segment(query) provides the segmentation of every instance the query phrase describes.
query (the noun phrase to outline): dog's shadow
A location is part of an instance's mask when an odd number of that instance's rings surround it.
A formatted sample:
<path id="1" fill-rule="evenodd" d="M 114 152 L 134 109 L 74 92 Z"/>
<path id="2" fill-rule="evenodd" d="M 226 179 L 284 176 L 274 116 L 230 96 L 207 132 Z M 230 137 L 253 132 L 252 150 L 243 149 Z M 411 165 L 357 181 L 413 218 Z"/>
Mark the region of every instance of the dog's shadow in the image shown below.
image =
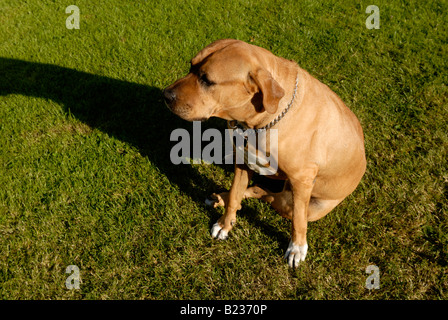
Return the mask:
<path id="1" fill-rule="evenodd" d="M 172 114 L 164 105 L 161 92 L 159 88 L 129 82 L 96 75 L 54 65 L 38 63 L 6 58 L 0 58 L 0 96 L 12 94 L 18 94 L 49 99 L 62 105 L 65 111 L 91 127 L 96 128 L 120 140 L 130 144 L 137 148 L 141 154 L 149 159 L 167 178 L 195 201 L 202 204 L 206 196 L 220 189 L 213 179 L 200 174 L 194 165 L 173 165 L 170 159 L 170 139 L 170 134 L 174 129 L 183 128 L 191 132 L 192 124 Z M 209 127 L 217 127 L 223 131 L 226 124 L 222 121 L 213 120 L 202 125 L 203 130 Z M 273 230 L 259 221 L 253 223 L 271 234 Z M 213 210 L 208 210 L 212 221 L 219 215 Z M 232 166 L 223 166 L 228 171 L 232 171 Z M 256 214 L 249 209 L 248 216 Z"/>

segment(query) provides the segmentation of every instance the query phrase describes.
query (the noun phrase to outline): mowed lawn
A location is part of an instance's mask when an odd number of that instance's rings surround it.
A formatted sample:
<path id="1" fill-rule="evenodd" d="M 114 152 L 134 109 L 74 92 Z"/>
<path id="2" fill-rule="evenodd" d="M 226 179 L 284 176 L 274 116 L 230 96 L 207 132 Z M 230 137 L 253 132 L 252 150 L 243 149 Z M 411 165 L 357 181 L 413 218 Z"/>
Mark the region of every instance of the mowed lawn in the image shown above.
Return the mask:
<path id="1" fill-rule="evenodd" d="M 39 1 L 1 0 L 0 9 L 0 299 L 448 299 L 448 167 L 447 162 L 448 74 L 448 6 L 446 1 L 257 1 L 253 0 L 161 1 Z M 299 65 L 335 91 L 359 118 L 364 130 L 368 171 L 357 189 L 324 219 L 308 224 L 308 257 L 297 270 L 290 269 L 282 258 L 289 242 L 290 222 L 277 215 L 271 207 L 256 200 L 244 200 L 237 224 L 227 241 L 212 240 L 209 230 L 224 210 L 205 207 L 204 199 L 213 192 L 229 188 L 233 174 L 231 165 L 172 165 L 170 133 L 178 127 L 192 131 L 192 125 L 170 113 L 161 100 L 161 89 L 189 71 L 189 60 L 204 46 L 219 38 L 236 38 L 271 50 L 274 54 L 297 61 Z M 80 29 L 66 29 L 66 7 L 75 4 L 80 8 Z M 380 10 L 380 30 L 366 28 L 366 8 L 374 3 Z M 66 288 L 67 266 L 78 266 L 80 278 L 79 290 Z M 368 265 L 378 266 L 380 287 L 369 291 L 366 287 Z M 225 129 L 224 120 L 212 119 L 201 127 Z"/>

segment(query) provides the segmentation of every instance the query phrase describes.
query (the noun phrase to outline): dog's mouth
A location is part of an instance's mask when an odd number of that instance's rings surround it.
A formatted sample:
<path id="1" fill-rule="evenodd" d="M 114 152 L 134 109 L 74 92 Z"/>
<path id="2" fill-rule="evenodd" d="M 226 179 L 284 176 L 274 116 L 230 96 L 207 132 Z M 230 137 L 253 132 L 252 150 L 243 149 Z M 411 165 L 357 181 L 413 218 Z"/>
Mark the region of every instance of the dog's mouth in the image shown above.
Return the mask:
<path id="1" fill-rule="evenodd" d="M 165 105 L 172 113 L 173 111 L 171 104 L 165 100 L 164 101 Z"/>
<path id="2" fill-rule="evenodd" d="M 167 106 L 170 111 L 182 119 L 188 121 L 198 121 L 202 122 L 206 121 L 210 118 L 208 117 L 191 117 L 190 113 L 191 109 L 189 106 L 175 107 L 171 104 L 166 103 Z"/>

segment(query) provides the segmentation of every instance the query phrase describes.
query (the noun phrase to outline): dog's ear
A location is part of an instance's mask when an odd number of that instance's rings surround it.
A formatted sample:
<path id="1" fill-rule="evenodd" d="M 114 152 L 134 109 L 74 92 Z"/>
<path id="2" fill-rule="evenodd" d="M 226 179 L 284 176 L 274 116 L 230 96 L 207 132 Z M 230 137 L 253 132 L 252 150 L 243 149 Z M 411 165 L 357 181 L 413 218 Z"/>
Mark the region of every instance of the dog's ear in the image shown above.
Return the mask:
<path id="1" fill-rule="evenodd" d="M 231 39 L 222 39 L 214 42 L 210 44 L 200 51 L 195 57 L 191 59 L 191 65 L 193 66 L 199 63 L 203 60 L 208 56 L 213 53 L 231 44 L 239 42 L 239 40 Z"/>
<path id="2" fill-rule="evenodd" d="M 280 99 L 284 96 L 285 92 L 284 90 L 268 71 L 264 69 L 259 69 L 254 72 L 249 72 L 249 76 L 255 83 L 257 85 L 263 96 L 263 100 L 262 98 L 264 109 L 269 113 L 274 114 L 277 110 Z"/>

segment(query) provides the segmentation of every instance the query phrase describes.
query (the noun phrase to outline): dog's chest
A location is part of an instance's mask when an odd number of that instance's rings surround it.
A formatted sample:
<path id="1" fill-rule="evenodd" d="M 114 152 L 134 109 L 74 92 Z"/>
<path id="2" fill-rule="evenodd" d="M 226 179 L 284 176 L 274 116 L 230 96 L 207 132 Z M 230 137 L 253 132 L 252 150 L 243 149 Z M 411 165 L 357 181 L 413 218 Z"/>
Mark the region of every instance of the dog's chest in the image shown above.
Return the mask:
<path id="1" fill-rule="evenodd" d="M 277 157 L 278 153 L 277 144 L 278 136 L 277 131 L 270 131 L 269 134 L 261 133 L 256 134 L 248 130 L 244 131 L 240 129 L 229 130 L 230 138 L 232 139 L 236 155 L 237 164 L 244 162 L 248 167 L 250 169 L 262 175 L 274 175 L 278 174 L 278 168 Z"/>

